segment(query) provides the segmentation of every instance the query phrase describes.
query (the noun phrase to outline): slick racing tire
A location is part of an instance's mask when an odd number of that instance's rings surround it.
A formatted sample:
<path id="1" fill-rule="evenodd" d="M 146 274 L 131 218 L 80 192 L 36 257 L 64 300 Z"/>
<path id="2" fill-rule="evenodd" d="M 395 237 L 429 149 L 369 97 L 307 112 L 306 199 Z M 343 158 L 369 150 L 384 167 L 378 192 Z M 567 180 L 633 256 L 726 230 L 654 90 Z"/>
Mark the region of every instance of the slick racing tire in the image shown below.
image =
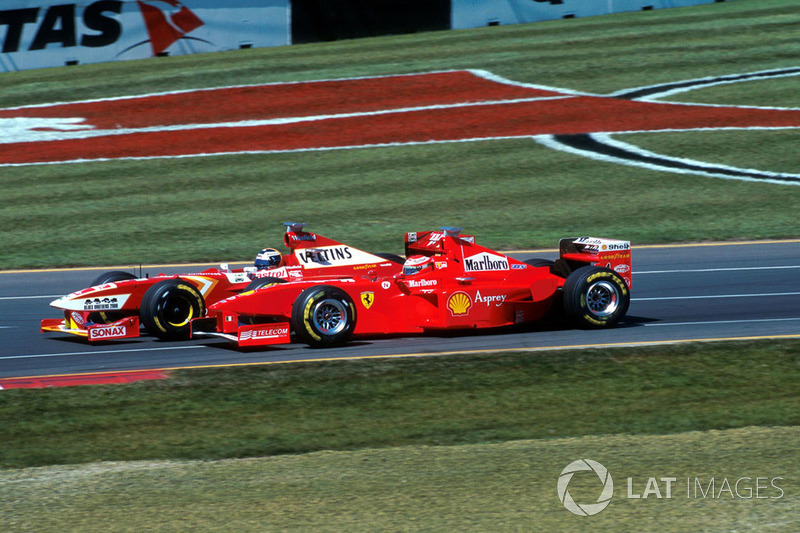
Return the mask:
<path id="1" fill-rule="evenodd" d="M 163 340 L 177 340 L 188 339 L 190 335 L 190 323 L 192 319 L 201 317 L 205 315 L 205 306 L 203 298 L 199 291 L 191 284 L 181 279 L 171 279 L 157 283 L 148 289 L 142 300 L 140 312 L 141 321 L 148 332 Z"/>
<path id="2" fill-rule="evenodd" d="M 253 291 L 257 289 L 287 282 L 287 280 L 274 277 L 264 277 L 252 280 L 245 288 L 242 292 L 242 294 Z M 259 323 L 258 319 L 255 317 L 244 315 L 240 315 L 239 320 L 243 323 L 252 325 Z"/>
<path id="3" fill-rule="evenodd" d="M 377 253 L 373 254 L 387 261 L 390 261 L 401 265 L 405 263 L 405 259 L 401 256 L 396 254 L 388 253 Z"/>
<path id="4" fill-rule="evenodd" d="M 545 259 L 535 258 L 524 260 L 524 263 L 530 266 L 535 267 L 548 267 L 552 269 L 554 265 L 554 261 Z"/>
<path id="5" fill-rule="evenodd" d="M 91 282 L 90 286 L 94 286 L 103 285 L 119 281 L 131 280 L 137 278 L 133 274 L 123 271 L 108 271 L 98 276 Z M 130 315 L 123 312 L 105 311 L 99 311 L 88 314 L 88 321 L 97 324 L 109 324 Z"/>
<path id="6" fill-rule="evenodd" d="M 136 276 L 130 273 L 123 271 L 109 271 L 102 274 L 97 277 L 91 282 L 90 286 L 104 285 L 104 284 L 127 280 L 136 279 Z"/>
<path id="7" fill-rule="evenodd" d="M 292 326 L 297 335 L 298 339 L 314 347 L 327 347 L 340 346 L 346 343 L 352 336 L 357 321 L 356 308 L 353 301 L 347 293 L 337 287 L 326 285 L 319 285 L 304 290 L 294 302 L 292 312 Z"/>
<path id="8" fill-rule="evenodd" d="M 576 270 L 569 275 L 563 287 L 563 306 L 565 315 L 576 322 L 579 327 L 588 328 L 601 328 L 614 325 L 626 315 L 630 302 L 630 292 L 626 283 L 618 274 L 607 268 L 591 266 L 585 266 Z"/>
<path id="9" fill-rule="evenodd" d="M 242 292 L 250 292 L 262 287 L 265 287 L 287 282 L 288 281 L 280 278 L 272 277 L 265 277 L 261 278 L 257 278 L 251 281 L 245 288 Z"/>

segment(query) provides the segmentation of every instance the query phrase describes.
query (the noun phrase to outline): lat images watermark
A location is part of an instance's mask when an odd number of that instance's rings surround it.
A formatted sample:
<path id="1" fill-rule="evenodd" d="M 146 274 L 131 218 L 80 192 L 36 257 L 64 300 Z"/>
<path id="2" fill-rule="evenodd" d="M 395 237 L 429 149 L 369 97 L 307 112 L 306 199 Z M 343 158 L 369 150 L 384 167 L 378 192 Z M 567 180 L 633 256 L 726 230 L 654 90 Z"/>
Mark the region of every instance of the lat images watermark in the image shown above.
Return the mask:
<path id="1" fill-rule="evenodd" d="M 642 478 L 626 477 L 626 496 L 627 500 L 660 499 L 708 499 L 712 500 L 733 499 L 748 500 L 752 499 L 769 500 L 782 499 L 786 493 L 781 486 L 784 477 L 780 476 L 703 477 L 691 476 L 683 478 L 672 476 Z M 591 516 L 599 513 L 608 507 L 614 495 L 614 484 L 611 474 L 604 465 L 590 459 L 581 459 L 568 464 L 560 474 L 557 485 L 559 499 L 566 509 L 579 516 Z M 597 501 L 577 503 L 569 491 L 569 485 L 575 475 L 582 472 L 589 472 L 598 477 L 602 485 Z"/>
<path id="2" fill-rule="evenodd" d="M 610 502 L 613 495 L 613 480 L 611 476 L 603 465 L 590 459 L 581 459 L 571 463 L 562 471 L 558 481 L 558 491 L 559 499 L 569 511 L 577 515 L 584 516 L 591 516 L 600 512 L 606 508 Z M 569 492 L 568 487 L 575 474 L 581 471 L 593 471 L 599 478 L 603 485 L 602 492 L 595 503 L 579 504 L 575 502 Z"/>

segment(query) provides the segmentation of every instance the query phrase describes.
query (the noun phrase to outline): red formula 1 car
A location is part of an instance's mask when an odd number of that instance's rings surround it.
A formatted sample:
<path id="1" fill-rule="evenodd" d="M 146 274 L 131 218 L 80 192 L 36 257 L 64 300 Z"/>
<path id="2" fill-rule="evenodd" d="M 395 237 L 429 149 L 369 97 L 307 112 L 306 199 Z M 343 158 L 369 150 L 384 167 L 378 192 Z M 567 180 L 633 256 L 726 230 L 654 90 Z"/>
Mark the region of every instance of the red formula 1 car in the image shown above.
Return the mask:
<path id="1" fill-rule="evenodd" d="M 256 257 L 255 266 L 232 270 L 225 265 L 198 273 L 137 278 L 130 273 L 119 271 L 108 272 L 95 279 L 91 287 L 73 293 L 53 301 L 50 305 L 64 311 L 64 319 L 45 319 L 41 321 L 41 331 L 46 332 L 61 332 L 82 336 L 91 342 L 136 337 L 140 336 L 140 324 L 150 333 L 164 340 L 187 339 L 190 335 L 190 324 L 193 319 L 205 316 L 208 306 L 237 294 L 270 284 L 321 278 L 352 277 L 365 272 L 372 276 L 390 276 L 401 271 L 403 259 L 391 254 L 371 254 L 316 234 L 303 231 L 305 224 L 287 223 L 284 244 L 292 251 L 285 255 L 273 249 L 265 249 Z"/>
<path id="2" fill-rule="evenodd" d="M 406 260 L 402 273 L 364 272 L 354 276 L 296 280 L 273 284 L 220 301 L 210 306 L 207 318 L 193 322 L 193 333 L 222 336 L 242 346 L 251 346 L 290 343 L 292 331 L 298 340 L 317 347 L 340 346 L 354 336 L 372 336 L 384 334 L 414 334 L 429 331 L 499 327 L 541 320 L 556 302 L 563 302 L 563 312 L 584 327 L 606 327 L 617 323 L 626 313 L 630 300 L 631 274 L 630 242 L 593 238 L 561 239 L 559 258 L 555 261 L 536 260 L 520 261 L 476 244 L 474 237 L 460 234 L 460 228 L 442 228 L 442 231 L 413 232 L 405 235 Z"/>

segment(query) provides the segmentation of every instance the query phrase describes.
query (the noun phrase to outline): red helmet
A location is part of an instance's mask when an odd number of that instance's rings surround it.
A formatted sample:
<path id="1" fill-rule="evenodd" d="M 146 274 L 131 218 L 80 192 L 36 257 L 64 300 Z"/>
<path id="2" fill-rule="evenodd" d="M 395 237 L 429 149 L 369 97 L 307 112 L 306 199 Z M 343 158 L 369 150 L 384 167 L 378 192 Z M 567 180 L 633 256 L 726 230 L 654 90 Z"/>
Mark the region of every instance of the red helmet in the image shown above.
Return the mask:
<path id="1" fill-rule="evenodd" d="M 407 276 L 423 273 L 434 268 L 434 260 L 430 257 L 419 255 L 408 257 L 403 266 L 403 274 Z"/>

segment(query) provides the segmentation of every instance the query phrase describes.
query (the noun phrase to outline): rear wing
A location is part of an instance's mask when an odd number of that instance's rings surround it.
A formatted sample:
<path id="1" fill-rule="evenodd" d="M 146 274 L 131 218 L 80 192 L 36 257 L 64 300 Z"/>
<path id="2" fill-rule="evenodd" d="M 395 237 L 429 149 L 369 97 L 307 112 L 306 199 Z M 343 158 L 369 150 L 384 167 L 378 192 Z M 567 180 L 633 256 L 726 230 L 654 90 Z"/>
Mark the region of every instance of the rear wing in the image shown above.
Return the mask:
<path id="1" fill-rule="evenodd" d="M 625 281 L 630 289 L 632 285 L 631 247 L 630 241 L 626 241 L 588 237 L 568 238 L 559 240 L 559 259 L 557 263 L 558 270 L 565 275 L 579 267 L 589 264 L 608 268 L 618 273 Z"/>
<path id="2" fill-rule="evenodd" d="M 416 254 L 423 255 L 431 255 L 440 254 L 445 252 L 445 237 L 449 237 L 463 241 L 471 244 L 475 244 L 475 237 L 471 235 L 460 235 L 462 228 L 448 227 L 442 227 L 440 231 L 408 232 L 405 236 L 405 252 L 406 258 Z"/>

